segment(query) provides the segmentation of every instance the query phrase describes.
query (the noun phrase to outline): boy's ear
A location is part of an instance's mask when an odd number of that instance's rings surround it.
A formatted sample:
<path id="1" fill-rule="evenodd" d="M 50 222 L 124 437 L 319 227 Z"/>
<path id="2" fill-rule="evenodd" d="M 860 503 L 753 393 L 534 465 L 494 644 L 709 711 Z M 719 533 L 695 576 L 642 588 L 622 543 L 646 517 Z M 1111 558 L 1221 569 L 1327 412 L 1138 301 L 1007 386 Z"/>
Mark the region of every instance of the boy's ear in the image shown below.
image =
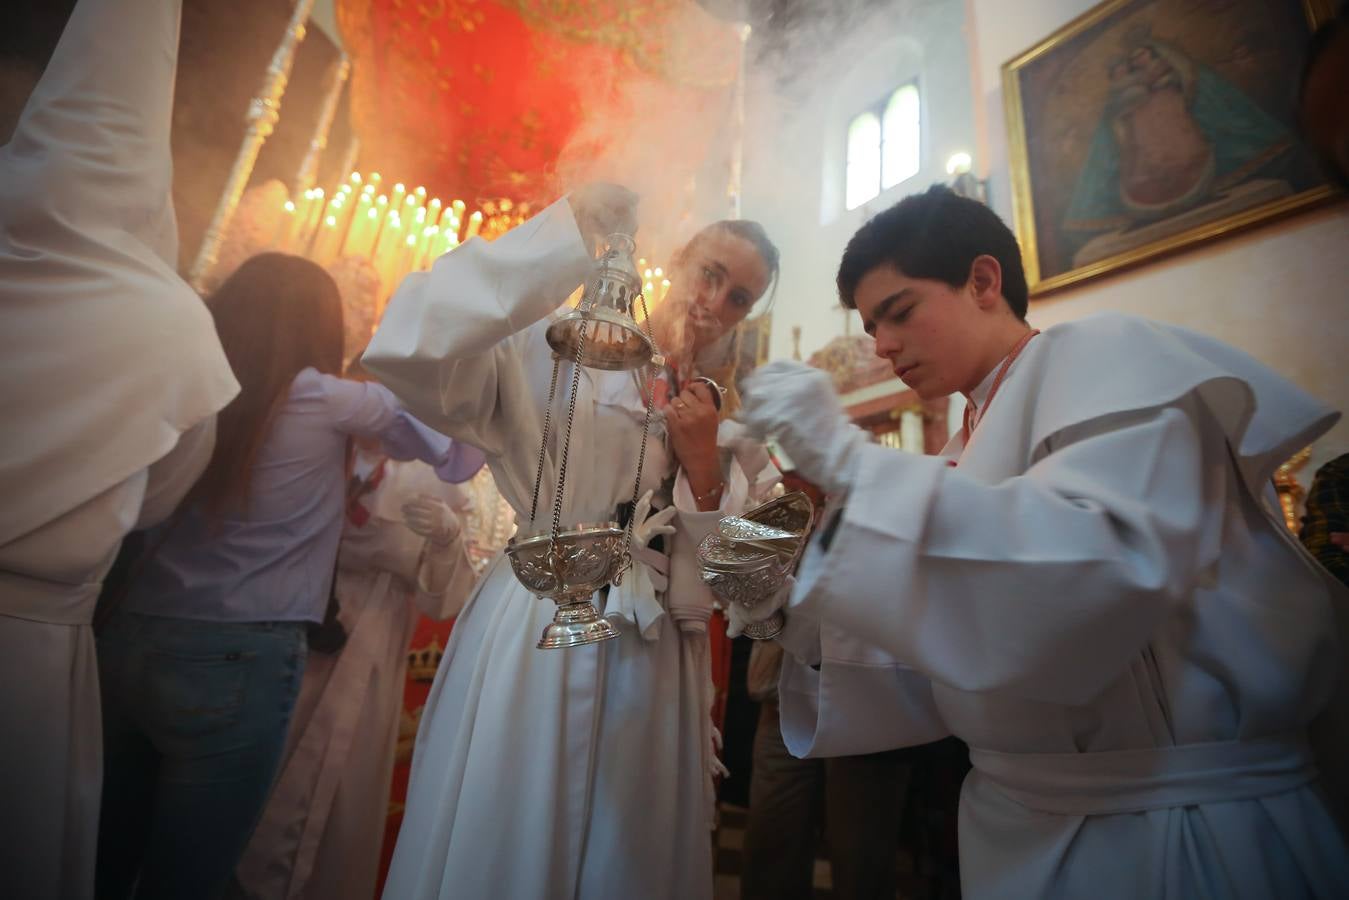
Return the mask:
<path id="1" fill-rule="evenodd" d="M 1001 267 L 997 259 L 990 255 L 984 254 L 976 257 L 972 262 L 968 284 L 975 299 L 981 307 L 987 308 L 999 303 L 1006 304 L 1002 297 L 1002 278 Z"/>

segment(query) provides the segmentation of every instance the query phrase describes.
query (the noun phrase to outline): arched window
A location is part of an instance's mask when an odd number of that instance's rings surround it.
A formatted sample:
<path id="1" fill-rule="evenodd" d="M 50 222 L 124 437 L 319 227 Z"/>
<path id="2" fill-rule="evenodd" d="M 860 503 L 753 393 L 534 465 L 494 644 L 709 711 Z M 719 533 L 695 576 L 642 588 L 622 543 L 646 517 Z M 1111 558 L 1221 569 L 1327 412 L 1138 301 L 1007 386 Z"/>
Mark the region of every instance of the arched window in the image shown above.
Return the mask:
<path id="1" fill-rule="evenodd" d="M 920 162 L 921 132 L 920 100 L 917 84 L 911 83 L 900 87 L 876 106 L 855 116 L 848 126 L 845 189 L 846 208 L 853 209 L 918 173 Z"/>

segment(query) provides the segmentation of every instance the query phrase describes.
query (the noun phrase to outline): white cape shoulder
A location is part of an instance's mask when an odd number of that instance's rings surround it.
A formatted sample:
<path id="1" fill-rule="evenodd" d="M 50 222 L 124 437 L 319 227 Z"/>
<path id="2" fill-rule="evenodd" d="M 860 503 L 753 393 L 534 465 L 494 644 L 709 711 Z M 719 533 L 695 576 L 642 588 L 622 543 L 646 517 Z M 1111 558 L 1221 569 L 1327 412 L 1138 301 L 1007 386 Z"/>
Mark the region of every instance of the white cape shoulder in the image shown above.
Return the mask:
<path id="1" fill-rule="evenodd" d="M 1061 430 L 1107 416 L 1168 405 L 1194 393 L 1222 428 L 1246 481 L 1257 495 L 1279 464 L 1332 426 L 1339 414 L 1239 349 L 1192 330 L 1120 314 L 1102 314 L 1048 328 L 1034 343 L 1025 360 L 1028 378 L 1017 380 L 1036 387 L 1030 426 L 1032 445 L 1037 447 Z"/>

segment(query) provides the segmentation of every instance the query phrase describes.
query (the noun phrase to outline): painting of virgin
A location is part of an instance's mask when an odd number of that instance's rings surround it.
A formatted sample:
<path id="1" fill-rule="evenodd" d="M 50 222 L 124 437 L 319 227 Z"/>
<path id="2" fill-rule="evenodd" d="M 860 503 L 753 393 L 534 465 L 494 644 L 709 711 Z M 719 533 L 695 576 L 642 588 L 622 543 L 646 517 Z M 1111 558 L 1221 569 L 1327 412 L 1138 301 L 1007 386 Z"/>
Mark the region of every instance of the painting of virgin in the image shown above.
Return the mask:
<path id="1" fill-rule="evenodd" d="M 1016 218 L 1033 292 L 1040 294 L 1321 202 L 1335 195 L 1293 128 L 1293 100 L 1303 47 L 1324 12 L 1295 0 L 1109 0 L 1004 67 Z"/>

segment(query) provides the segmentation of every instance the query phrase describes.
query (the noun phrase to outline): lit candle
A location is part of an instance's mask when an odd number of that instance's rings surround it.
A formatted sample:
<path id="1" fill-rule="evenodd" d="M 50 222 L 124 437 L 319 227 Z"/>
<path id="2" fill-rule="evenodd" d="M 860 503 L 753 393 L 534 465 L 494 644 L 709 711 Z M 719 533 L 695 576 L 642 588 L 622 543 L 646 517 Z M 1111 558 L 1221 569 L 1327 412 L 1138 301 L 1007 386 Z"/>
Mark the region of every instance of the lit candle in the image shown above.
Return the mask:
<path id="1" fill-rule="evenodd" d="M 433 260 L 438 241 L 439 228 L 433 224 L 423 229 L 423 235 L 419 248 L 417 260 L 413 268 L 418 271 L 427 268 Z"/>
<path id="2" fill-rule="evenodd" d="M 287 252 L 296 220 L 297 207 L 293 201 L 287 200 L 283 205 L 283 211 L 279 220 L 277 228 L 270 246 L 280 252 Z"/>
<path id="3" fill-rule="evenodd" d="M 418 235 L 414 233 L 407 235 L 397 255 L 396 279 L 401 280 L 409 271 L 418 243 Z"/>
<path id="4" fill-rule="evenodd" d="M 345 220 L 339 256 L 344 256 L 350 255 L 361 255 L 360 240 L 362 232 L 370 218 L 369 214 L 374 212 L 370 196 L 363 193 L 359 200 L 351 205 L 354 207 Z"/>
<path id="5" fill-rule="evenodd" d="M 368 256 L 371 242 L 377 222 L 377 211 L 371 207 L 354 216 L 344 241 L 342 252 L 342 256 Z"/>
<path id="6" fill-rule="evenodd" d="M 372 257 L 372 261 L 383 276 L 385 284 L 393 285 L 393 266 L 395 257 L 403 243 L 404 232 L 401 220 L 395 211 L 391 211 L 387 217 L 381 230 Z"/>
<path id="7" fill-rule="evenodd" d="M 296 250 L 302 255 L 307 255 L 319 226 L 324 210 L 324 193 L 322 188 L 314 188 L 306 192 L 307 202 L 304 219 L 301 224 L 301 231 Z"/>
<path id="8" fill-rule="evenodd" d="M 309 256 L 315 262 L 320 265 L 327 265 L 331 260 L 336 248 L 336 218 L 329 214 L 324 219 L 319 229 Z"/>

